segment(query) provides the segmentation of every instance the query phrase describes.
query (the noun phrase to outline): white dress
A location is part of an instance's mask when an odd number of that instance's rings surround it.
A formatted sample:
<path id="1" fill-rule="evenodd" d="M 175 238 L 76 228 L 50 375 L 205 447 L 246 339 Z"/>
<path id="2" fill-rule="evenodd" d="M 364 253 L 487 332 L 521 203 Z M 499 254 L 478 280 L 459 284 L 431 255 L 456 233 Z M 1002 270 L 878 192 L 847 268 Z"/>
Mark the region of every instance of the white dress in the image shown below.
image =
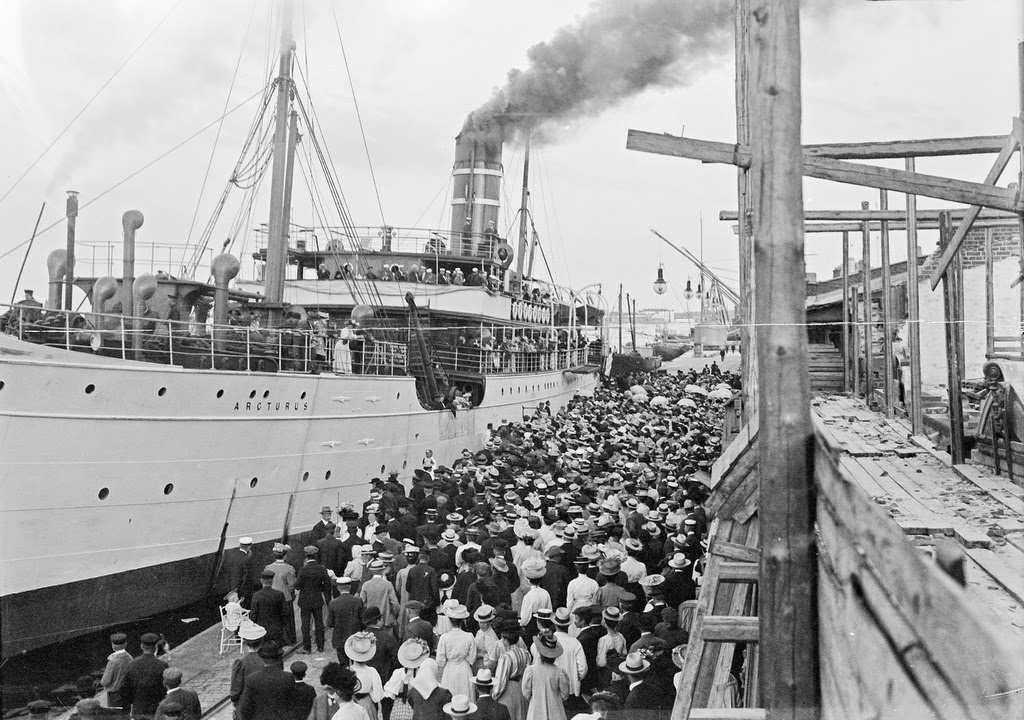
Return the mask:
<path id="1" fill-rule="evenodd" d="M 461 694 L 468 697 L 472 696 L 473 687 L 473 677 L 472 664 L 476 658 L 476 644 L 474 636 L 462 629 L 453 629 L 440 636 L 437 647 L 436 656 L 437 665 L 442 671 L 440 685 L 449 691 L 453 696 Z"/>
<path id="2" fill-rule="evenodd" d="M 334 349 L 334 372 L 342 374 L 350 374 L 352 371 L 350 346 L 349 342 L 353 335 L 352 331 L 348 327 L 344 327 L 341 331 L 337 342 Z"/>

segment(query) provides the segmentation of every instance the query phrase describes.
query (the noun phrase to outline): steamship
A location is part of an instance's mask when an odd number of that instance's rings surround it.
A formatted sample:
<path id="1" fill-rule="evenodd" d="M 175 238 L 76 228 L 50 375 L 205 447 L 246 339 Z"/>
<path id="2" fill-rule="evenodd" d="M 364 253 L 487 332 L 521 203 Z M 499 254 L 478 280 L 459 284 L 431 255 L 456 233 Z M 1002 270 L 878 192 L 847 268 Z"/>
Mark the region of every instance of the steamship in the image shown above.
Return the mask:
<path id="1" fill-rule="evenodd" d="M 607 343 L 600 340 L 602 311 L 588 296 L 531 277 L 525 223 L 514 248 L 497 233 L 503 140 L 464 132 L 456 139 L 451 227 L 443 231 L 341 227 L 299 228 L 289 216 L 300 94 L 291 73 L 295 45 L 285 21 L 278 76 L 268 85 L 263 109 L 270 108 L 273 131 L 269 222 L 252 257 L 254 279 L 240 278 L 241 260 L 225 251 L 211 260 L 207 282 L 195 267 L 136 273 L 136 233 L 145 227 L 140 211 L 124 213 L 121 275 L 74 272 L 86 259 L 76 235 L 77 197 L 68 197 L 68 244 L 48 257 L 50 284 L 46 306 L 19 304 L 8 308 L 0 335 L 0 608 L 4 657 L 184 605 L 217 593 L 219 560 L 243 536 L 254 537 L 258 556 L 283 537 L 295 544 L 317 519 L 320 506 L 362 502 L 371 479 L 395 470 L 408 479 L 430 448 L 441 460 L 481 447 L 491 429 L 529 414 L 544 402 L 555 412 L 574 395 L 593 390 Z M 76 308 L 74 294 L 88 298 L 87 311 Z"/>

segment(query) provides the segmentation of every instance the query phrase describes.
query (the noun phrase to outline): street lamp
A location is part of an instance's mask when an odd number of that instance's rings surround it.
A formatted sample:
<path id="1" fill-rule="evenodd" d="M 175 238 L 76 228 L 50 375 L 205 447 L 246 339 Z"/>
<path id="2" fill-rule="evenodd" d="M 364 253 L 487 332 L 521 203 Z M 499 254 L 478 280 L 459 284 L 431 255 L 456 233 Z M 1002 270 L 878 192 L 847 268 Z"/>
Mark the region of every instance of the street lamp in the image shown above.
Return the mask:
<path id="1" fill-rule="evenodd" d="M 657 277 L 653 284 L 654 292 L 659 295 L 663 295 L 667 290 L 667 283 L 664 278 L 664 273 L 663 268 L 660 264 L 657 273 Z"/>

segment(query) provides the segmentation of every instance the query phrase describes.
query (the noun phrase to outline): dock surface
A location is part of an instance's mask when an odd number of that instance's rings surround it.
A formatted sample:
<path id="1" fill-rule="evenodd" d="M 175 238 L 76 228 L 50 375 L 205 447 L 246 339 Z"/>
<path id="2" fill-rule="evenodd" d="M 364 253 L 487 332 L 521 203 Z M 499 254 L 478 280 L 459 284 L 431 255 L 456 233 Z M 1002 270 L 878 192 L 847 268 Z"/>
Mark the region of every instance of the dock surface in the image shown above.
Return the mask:
<path id="1" fill-rule="evenodd" d="M 840 463 L 862 489 L 879 504 L 922 551 L 930 555 L 938 542 L 955 542 L 963 549 L 968 593 L 991 622 L 1024 648 L 1024 490 L 985 466 L 975 463 L 953 466 L 949 455 L 921 436 L 914 436 L 908 421 L 888 418 L 868 408 L 863 402 L 843 396 L 826 395 L 813 400 L 812 408 L 843 452 Z"/>

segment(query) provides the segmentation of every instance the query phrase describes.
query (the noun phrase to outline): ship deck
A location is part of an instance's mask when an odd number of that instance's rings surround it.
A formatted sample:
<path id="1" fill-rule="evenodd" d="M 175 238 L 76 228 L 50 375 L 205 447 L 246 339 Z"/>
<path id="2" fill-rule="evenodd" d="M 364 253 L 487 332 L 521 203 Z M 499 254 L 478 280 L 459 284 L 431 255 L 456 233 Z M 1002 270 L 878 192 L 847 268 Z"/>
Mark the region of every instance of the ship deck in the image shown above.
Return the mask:
<path id="1" fill-rule="evenodd" d="M 948 453 L 934 447 L 926 437 L 913 435 L 908 421 L 888 418 L 867 408 L 863 402 L 843 396 L 826 395 L 813 399 L 812 408 L 843 453 L 839 464 L 925 554 L 931 554 L 937 542 L 954 540 L 963 551 L 969 601 L 996 627 L 1020 647 L 1024 647 L 1024 489 L 995 474 L 990 467 L 970 462 L 954 466 Z"/>

